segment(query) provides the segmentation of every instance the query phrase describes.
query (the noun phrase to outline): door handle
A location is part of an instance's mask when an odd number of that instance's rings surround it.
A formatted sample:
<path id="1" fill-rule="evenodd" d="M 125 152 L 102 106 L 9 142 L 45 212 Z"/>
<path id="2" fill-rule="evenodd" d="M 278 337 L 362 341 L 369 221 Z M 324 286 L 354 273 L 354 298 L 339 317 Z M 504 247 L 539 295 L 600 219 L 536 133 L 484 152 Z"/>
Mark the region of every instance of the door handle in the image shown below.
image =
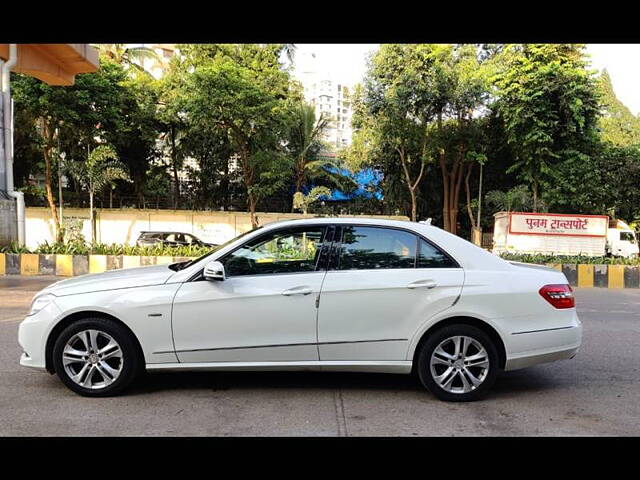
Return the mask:
<path id="1" fill-rule="evenodd" d="M 310 287 L 306 286 L 298 286 L 300 287 L 295 287 L 290 289 L 284 290 L 282 293 L 283 296 L 302 295 L 307 295 L 312 293 L 312 289 Z"/>
<path id="2" fill-rule="evenodd" d="M 412 289 L 420 288 L 424 288 L 431 289 L 437 286 L 437 284 L 434 280 L 430 279 L 425 279 L 427 280 L 421 280 L 414 282 L 411 283 L 407 285 L 407 288 Z"/>

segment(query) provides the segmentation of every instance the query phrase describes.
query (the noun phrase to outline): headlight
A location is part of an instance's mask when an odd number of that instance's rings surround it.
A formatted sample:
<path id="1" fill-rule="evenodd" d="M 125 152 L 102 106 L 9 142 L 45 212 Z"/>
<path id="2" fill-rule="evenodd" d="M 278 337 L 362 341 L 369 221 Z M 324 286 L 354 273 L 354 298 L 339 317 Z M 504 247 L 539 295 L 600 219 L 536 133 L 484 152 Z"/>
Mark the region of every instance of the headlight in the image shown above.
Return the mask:
<path id="1" fill-rule="evenodd" d="M 44 308 L 56 298 L 53 294 L 43 294 L 45 295 L 37 296 L 32 302 L 30 311 L 27 316 L 33 315 Z"/>

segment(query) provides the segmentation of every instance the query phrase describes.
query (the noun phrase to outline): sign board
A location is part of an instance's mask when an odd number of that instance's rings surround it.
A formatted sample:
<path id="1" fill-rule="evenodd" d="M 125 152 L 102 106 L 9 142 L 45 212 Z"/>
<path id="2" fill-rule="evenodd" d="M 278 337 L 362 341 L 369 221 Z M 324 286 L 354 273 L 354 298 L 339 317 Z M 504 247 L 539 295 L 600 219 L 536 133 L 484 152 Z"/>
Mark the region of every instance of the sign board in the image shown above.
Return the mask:
<path id="1" fill-rule="evenodd" d="M 509 234 L 544 235 L 557 235 L 572 236 L 595 237 L 606 237 L 608 226 L 608 217 L 599 215 L 571 215 L 540 213 L 514 213 L 510 213 L 509 230 Z"/>

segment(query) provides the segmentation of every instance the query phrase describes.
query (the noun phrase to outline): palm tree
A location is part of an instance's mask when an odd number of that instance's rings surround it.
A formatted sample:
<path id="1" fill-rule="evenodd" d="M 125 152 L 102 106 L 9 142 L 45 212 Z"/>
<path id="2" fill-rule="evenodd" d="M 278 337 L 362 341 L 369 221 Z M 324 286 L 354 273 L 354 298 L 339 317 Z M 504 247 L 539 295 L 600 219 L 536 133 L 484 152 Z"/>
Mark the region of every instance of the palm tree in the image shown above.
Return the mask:
<path id="1" fill-rule="evenodd" d="M 297 46 L 294 44 L 284 44 L 283 49 L 284 52 L 287 58 L 291 64 L 293 64 L 296 50 L 297 50 Z"/>
<path id="2" fill-rule="evenodd" d="M 299 193 L 309 178 L 323 178 L 336 185 L 344 184 L 344 179 L 337 174 L 339 167 L 333 162 L 327 159 L 317 159 L 319 151 L 322 147 L 321 137 L 329 122 L 329 118 L 323 114 L 316 121 L 315 106 L 301 102 L 292 109 L 292 125 L 290 130 L 289 143 L 288 147 L 293 156 L 294 164 L 295 193 Z M 333 169 L 326 168 L 333 167 Z"/>
<path id="3" fill-rule="evenodd" d="M 105 145 L 100 145 L 90 153 L 86 162 L 78 161 L 74 161 L 67 163 L 66 170 L 73 176 L 75 180 L 89 192 L 90 206 L 91 242 L 95 241 L 96 235 L 95 228 L 93 198 L 96 193 L 99 193 L 108 186 L 112 186 L 116 180 L 120 180 L 131 181 L 127 172 L 126 167 L 118 158 L 116 152 L 111 146 Z"/>
<path id="4" fill-rule="evenodd" d="M 301 192 L 295 192 L 293 199 L 294 209 L 302 210 L 303 214 L 307 214 L 309 206 L 323 196 L 331 197 L 331 190 L 326 187 L 321 186 L 312 188 L 310 192 L 306 196 Z"/>
<path id="5" fill-rule="evenodd" d="M 495 190 L 486 193 L 485 202 L 492 205 L 499 211 L 505 211 L 509 212 L 514 211 L 530 211 L 533 205 L 533 200 L 528 188 L 526 185 L 519 185 L 514 187 L 506 192 Z M 538 209 L 546 210 L 546 207 L 542 201 L 538 199 L 537 204 Z"/>
<path id="6" fill-rule="evenodd" d="M 148 47 L 141 46 L 133 47 L 126 44 L 99 44 L 98 46 L 100 53 L 120 64 L 127 67 L 132 67 L 143 73 L 150 74 L 143 66 L 144 60 L 148 60 L 160 61 L 160 58 L 155 51 Z"/>

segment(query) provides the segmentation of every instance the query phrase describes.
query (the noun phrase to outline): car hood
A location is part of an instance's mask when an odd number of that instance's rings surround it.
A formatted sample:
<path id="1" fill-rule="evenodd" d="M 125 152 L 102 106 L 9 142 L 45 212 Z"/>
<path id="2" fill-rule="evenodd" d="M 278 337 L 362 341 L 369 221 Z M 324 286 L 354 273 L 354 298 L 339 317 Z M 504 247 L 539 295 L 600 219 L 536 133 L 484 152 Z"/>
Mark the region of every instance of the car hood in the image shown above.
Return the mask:
<path id="1" fill-rule="evenodd" d="M 103 273 L 83 275 L 78 277 L 66 279 L 55 283 L 44 289 L 41 293 L 51 293 L 58 296 L 126 288 L 139 287 L 162 284 L 166 282 L 176 272 L 168 268 L 168 265 L 158 265 L 108 271 Z"/>

